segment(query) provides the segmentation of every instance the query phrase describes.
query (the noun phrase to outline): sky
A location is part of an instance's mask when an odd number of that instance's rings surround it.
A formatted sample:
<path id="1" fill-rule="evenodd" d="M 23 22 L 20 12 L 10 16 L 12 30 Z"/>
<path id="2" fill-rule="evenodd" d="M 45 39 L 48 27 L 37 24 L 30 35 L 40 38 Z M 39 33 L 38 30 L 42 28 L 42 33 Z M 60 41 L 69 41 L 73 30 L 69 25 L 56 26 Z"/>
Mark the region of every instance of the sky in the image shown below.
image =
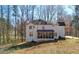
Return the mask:
<path id="1" fill-rule="evenodd" d="M 74 6 L 70 5 L 60 5 L 63 6 L 65 11 L 66 11 L 68 15 L 73 15 L 74 11 Z M 6 15 L 7 13 L 7 6 L 5 5 L 4 7 L 3 5 L 4 9 L 5 16 L 8 16 Z M 35 9 L 35 17 L 38 18 L 38 16 L 36 16 L 38 12 L 37 9 Z M 11 18 L 11 22 L 15 22 L 13 17 L 9 17 Z M 38 6 L 36 8 L 39 8 L 39 5 L 35 5 Z M 56 19 L 56 16 L 53 18 Z M 12 13 L 14 11 L 9 12 Z M 42 6 L 42 8 L 41 11 L 43 8 Z M 11 7 L 10 9 L 12 9 Z M 58 5 L 57 4 L 57 6 L 58 6 Z M 20 12 L 19 13 L 20 15 Z"/>
<path id="2" fill-rule="evenodd" d="M 72 5 L 61 5 L 64 6 L 64 8 L 67 13 L 71 15 L 73 14 L 74 11 L 74 7 Z M 6 10 L 6 5 L 2 7 L 4 7 L 4 10 Z M 39 8 L 39 5 L 36 7 Z M 73 8 L 71 9 L 71 8 Z M 73 9 L 73 10 L 72 10 Z"/>
<path id="3" fill-rule="evenodd" d="M 66 11 L 67 11 L 68 14 L 72 15 L 74 12 L 74 6 L 70 5 L 65 5 L 67 6 L 64 6 Z"/>

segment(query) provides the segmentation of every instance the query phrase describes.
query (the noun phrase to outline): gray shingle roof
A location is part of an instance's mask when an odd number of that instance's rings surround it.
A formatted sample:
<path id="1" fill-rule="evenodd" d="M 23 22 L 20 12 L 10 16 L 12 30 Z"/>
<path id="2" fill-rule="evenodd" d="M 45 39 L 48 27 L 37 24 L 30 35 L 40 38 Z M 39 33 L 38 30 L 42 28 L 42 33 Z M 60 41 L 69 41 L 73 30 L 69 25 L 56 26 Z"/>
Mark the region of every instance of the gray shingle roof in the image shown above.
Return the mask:
<path id="1" fill-rule="evenodd" d="M 53 23 L 51 23 L 41 19 L 36 19 L 38 20 L 32 20 L 28 22 L 31 23 L 32 23 L 36 25 L 46 25 L 47 24 L 48 25 Z"/>

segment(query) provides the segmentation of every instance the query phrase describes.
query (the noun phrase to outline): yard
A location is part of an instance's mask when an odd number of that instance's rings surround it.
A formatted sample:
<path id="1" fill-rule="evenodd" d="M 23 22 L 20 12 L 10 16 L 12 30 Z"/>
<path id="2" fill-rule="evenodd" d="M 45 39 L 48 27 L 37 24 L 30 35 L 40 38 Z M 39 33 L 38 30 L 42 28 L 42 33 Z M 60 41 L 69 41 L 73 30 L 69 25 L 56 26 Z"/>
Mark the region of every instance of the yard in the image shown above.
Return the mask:
<path id="1" fill-rule="evenodd" d="M 79 53 L 79 38 L 68 36 L 66 36 L 66 40 L 60 40 L 56 42 L 49 42 L 35 43 L 26 43 L 18 44 L 17 46 L 13 46 L 7 49 L 7 51 L 6 49 L 4 53 L 8 53 L 19 54 L 65 54 L 63 53 L 67 54 L 66 53 L 70 54 L 75 53 L 75 54 Z M 0 50 L 1 50 L 1 49 L 0 48 Z M 2 53 L 3 53 L 3 52 L 2 51 Z"/>

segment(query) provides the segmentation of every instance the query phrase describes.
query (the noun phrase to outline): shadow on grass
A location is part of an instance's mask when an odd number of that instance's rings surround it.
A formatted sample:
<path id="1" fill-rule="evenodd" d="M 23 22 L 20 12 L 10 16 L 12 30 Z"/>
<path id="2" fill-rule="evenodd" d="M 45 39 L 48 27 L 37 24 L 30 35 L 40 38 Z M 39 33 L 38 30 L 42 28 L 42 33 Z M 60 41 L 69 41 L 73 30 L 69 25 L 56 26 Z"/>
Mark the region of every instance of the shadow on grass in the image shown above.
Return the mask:
<path id="1" fill-rule="evenodd" d="M 49 40 L 51 41 L 47 41 L 37 42 L 29 42 L 18 45 L 14 46 L 12 46 L 5 50 L 16 50 L 21 49 L 28 48 L 42 44 L 48 43 L 52 43 L 53 42 L 54 43 L 58 41 L 59 40 L 53 40 L 55 41 Z M 64 39 L 59 39 L 62 40 L 66 40 Z"/>

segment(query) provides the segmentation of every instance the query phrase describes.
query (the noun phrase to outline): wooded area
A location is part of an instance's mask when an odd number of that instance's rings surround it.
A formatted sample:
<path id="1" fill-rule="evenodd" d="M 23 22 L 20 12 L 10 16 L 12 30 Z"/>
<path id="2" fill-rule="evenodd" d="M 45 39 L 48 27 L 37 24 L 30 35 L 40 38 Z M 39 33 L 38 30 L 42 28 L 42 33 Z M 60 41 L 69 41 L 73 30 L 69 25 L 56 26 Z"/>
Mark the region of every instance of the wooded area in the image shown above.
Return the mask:
<path id="1" fill-rule="evenodd" d="M 68 16 L 67 12 L 66 12 L 64 7 L 60 5 L 61 6 L 57 5 L 38 5 L 40 6 L 32 5 L 0 5 L 0 45 L 10 44 L 15 45 L 19 43 L 24 42 L 26 37 L 26 22 L 28 19 L 29 21 L 32 20 L 38 19 L 36 20 L 40 19 L 48 21 L 53 22 L 53 23 L 58 20 L 61 15 L 61 19 L 66 19 L 62 16 Z M 70 26 L 72 27 L 72 31 L 71 34 L 66 33 L 66 35 L 69 35 L 79 37 L 79 7 L 78 5 L 76 6 L 76 5 L 72 7 L 74 8 L 68 7 L 68 8 L 72 10 L 73 10 L 73 12 L 71 16 L 72 19 L 71 24 Z"/>

